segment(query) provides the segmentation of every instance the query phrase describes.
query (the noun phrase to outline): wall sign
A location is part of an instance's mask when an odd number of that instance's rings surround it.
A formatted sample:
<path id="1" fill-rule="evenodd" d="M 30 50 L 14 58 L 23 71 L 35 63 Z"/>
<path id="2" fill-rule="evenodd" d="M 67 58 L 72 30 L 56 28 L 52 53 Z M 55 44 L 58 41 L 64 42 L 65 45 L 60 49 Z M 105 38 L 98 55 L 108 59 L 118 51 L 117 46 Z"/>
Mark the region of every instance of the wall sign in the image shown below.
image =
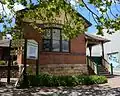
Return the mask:
<path id="1" fill-rule="evenodd" d="M 28 40 L 27 43 L 27 59 L 31 59 L 36 60 L 38 59 L 38 43 L 34 40 Z"/>
<path id="2" fill-rule="evenodd" d="M 116 66 L 120 65 L 119 62 L 119 53 L 117 52 L 113 53 L 108 54 L 108 62 L 113 64 L 114 67 L 118 67 Z"/>

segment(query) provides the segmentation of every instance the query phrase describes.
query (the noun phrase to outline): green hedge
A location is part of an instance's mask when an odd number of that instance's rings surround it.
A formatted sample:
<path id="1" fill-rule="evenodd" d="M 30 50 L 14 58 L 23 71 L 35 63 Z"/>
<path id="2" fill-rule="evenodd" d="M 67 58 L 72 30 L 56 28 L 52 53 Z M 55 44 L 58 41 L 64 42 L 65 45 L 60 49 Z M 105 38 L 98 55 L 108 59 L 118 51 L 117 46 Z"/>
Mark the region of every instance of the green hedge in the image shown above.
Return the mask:
<path id="1" fill-rule="evenodd" d="M 83 85 L 87 85 L 98 84 L 107 83 L 107 78 L 104 76 L 99 76 L 95 75 L 89 76 L 80 76 L 82 75 L 74 76 L 75 75 L 71 76 L 57 76 L 45 74 L 41 74 L 37 76 L 33 75 L 31 75 L 27 76 L 27 77 L 29 84 L 27 85 L 35 87 L 40 86 L 45 86 L 49 87 L 58 86 L 72 86 Z M 22 87 L 23 83 L 22 81 L 20 85 L 21 85 Z"/>

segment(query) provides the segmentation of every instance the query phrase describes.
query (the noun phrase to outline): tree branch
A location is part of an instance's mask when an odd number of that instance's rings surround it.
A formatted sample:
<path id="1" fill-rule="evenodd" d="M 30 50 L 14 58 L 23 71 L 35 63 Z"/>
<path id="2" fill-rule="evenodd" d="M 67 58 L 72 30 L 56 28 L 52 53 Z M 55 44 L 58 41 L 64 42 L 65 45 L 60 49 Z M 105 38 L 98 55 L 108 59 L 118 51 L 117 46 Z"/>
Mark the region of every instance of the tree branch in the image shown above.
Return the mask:
<path id="1" fill-rule="evenodd" d="M 2 5 L 3 13 L 2 11 L 4 17 L 4 11 L 6 16 L 7 15 L 8 15 L 6 11 L 5 10 L 3 3 Z M 10 24 L 11 29 L 12 27 L 11 22 Z M 5 22 L 4 23 L 5 25 Z"/>
<path id="2" fill-rule="evenodd" d="M 114 18 L 117 18 L 112 12 L 111 8 L 109 8 L 110 12 Z"/>
<path id="3" fill-rule="evenodd" d="M 99 18 L 99 16 L 92 11 L 86 4 L 84 1 L 85 0 L 82 0 L 82 1 L 85 6 L 91 13 L 97 17 L 98 20 Z"/>
<path id="4" fill-rule="evenodd" d="M 93 13 L 92 16 L 97 25 L 99 25 L 99 24 L 95 18 Z"/>
<path id="5" fill-rule="evenodd" d="M 107 12 L 106 11 L 106 15 L 109 20 L 110 18 Z"/>
<path id="6" fill-rule="evenodd" d="M 114 0 L 116 10 L 120 13 L 120 10 L 117 8 L 116 1 Z"/>

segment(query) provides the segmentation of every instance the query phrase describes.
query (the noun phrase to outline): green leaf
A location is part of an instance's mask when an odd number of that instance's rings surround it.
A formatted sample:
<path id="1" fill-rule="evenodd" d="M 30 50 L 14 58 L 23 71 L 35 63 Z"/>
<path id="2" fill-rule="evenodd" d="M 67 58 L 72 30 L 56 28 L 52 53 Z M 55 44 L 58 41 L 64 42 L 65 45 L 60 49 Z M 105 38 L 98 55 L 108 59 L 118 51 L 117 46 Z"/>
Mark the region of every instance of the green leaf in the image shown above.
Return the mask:
<path id="1" fill-rule="evenodd" d="M 111 6 L 112 2 L 112 0 L 108 1 L 106 0 L 106 4 L 107 6 Z"/>
<path id="2" fill-rule="evenodd" d="M 103 27 L 99 25 L 97 26 L 98 32 L 97 33 L 98 35 L 102 35 L 103 37 Z"/>
<path id="3" fill-rule="evenodd" d="M 85 7 L 83 2 L 81 1 L 80 0 L 79 4 L 81 7 Z"/>
<path id="4" fill-rule="evenodd" d="M 99 19 L 100 22 L 103 23 L 105 22 L 105 20 L 103 16 L 102 15 Z"/>

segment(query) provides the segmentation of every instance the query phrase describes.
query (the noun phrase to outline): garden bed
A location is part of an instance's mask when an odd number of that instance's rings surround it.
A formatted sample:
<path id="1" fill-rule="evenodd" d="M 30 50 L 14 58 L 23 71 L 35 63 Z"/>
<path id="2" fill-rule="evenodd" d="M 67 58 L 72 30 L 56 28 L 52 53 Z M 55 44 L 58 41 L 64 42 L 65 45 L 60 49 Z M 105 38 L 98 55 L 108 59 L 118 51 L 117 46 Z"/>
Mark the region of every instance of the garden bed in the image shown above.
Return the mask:
<path id="1" fill-rule="evenodd" d="M 65 86 L 70 86 L 85 85 L 100 84 L 107 83 L 107 78 L 104 76 L 96 76 L 98 75 L 86 76 L 77 75 L 69 76 L 57 76 L 46 74 L 42 74 L 38 75 L 29 75 L 27 76 L 28 82 L 28 86 L 36 87 L 43 86 L 50 87 Z M 23 80 L 22 82 L 21 80 L 20 86 L 24 86 Z"/>

